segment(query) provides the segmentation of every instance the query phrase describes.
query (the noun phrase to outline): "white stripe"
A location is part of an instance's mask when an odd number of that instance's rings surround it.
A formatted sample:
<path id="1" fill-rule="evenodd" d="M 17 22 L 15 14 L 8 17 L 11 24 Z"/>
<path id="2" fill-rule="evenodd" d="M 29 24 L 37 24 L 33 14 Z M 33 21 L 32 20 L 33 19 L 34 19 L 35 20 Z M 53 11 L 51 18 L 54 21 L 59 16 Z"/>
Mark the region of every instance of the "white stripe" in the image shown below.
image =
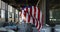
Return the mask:
<path id="1" fill-rule="evenodd" d="M 32 16 L 34 16 L 34 6 L 32 6 Z"/>
<path id="2" fill-rule="evenodd" d="M 26 8 L 23 9 L 26 11 Z"/>
<path id="3" fill-rule="evenodd" d="M 30 19 L 30 23 L 33 24 L 33 20 L 31 16 Z"/>
<path id="4" fill-rule="evenodd" d="M 28 23 L 28 14 L 26 12 L 26 23 Z"/>
<path id="5" fill-rule="evenodd" d="M 30 15 L 30 8 L 28 8 L 28 12 Z"/>
<path id="6" fill-rule="evenodd" d="M 42 21 L 42 11 L 40 11 L 40 24 Z"/>
<path id="7" fill-rule="evenodd" d="M 32 20 L 31 18 L 32 21 L 32 25 L 33 23 L 33 18 L 31 16 Z"/>
<path id="8" fill-rule="evenodd" d="M 30 18 L 30 22 L 28 23 L 31 23 L 31 15 Z"/>
<path id="9" fill-rule="evenodd" d="M 37 29 L 39 29 L 39 25 L 40 25 L 38 20 L 38 24 Z"/>
<path id="10" fill-rule="evenodd" d="M 35 25 L 36 27 L 36 23 L 37 23 L 35 19 Z"/>
<path id="11" fill-rule="evenodd" d="M 28 23 L 28 14 L 26 12 L 26 23 Z M 24 11 L 26 11 L 26 8 L 24 8 Z"/>
<path id="12" fill-rule="evenodd" d="M 39 32 L 42 28 L 42 24 L 39 30 Z"/>
<path id="13" fill-rule="evenodd" d="M 40 22 L 41 26 L 39 30 L 42 29 L 42 11 L 40 11 Z"/>
<path id="14" fill-rule="evenodd" d="M 36 19 L 38 19 L 38 8 L 36 6 Z"/>
<path id="15" fill-rule="evenodd" d="M 24 10 L 22 10 L 22 21 L 24 17 Z"/>

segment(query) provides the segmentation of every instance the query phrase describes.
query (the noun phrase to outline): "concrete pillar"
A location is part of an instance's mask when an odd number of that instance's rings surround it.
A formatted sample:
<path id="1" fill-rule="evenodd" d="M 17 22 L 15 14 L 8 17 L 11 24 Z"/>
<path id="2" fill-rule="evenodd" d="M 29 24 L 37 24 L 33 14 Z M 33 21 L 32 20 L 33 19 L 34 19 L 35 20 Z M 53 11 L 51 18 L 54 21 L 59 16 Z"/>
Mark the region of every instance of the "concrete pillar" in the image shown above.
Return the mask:
<path id="1" fill-rule="evenodd" d="M 46 24 L 49 24 L 50 26 L 49 19 L 49 0 L 46 0 Z"/>
<path id="2" fill-rule="evenodd" d="M 14 23 L 15 20 L 15 12 L 13 7 L 12 9 L 12 17 L 14 20 L 12 20 Z"/>
<path id="3" fill-rule="evenodd" d="M 8 22 L 8 4 L 6 2 L 5 7 L 5 21 Z"/>
<path id="4" fill-rule="evenodd" d="M 1 0 L 0 1 L 0 18 L 1 18 Z M 1 20 L 1 19 L 0 19 L 0 20 Z"/>
<path id="5" fill-rule="evenodd" d="M 18 13 L 18 17 L 17 15 L 18 19 L 18 23 L 19 21 L 19 11 L 17 9 Z"/>
<path id="6" fill-rule="evenodd" d="M 1 0 L 0 1 L 0 22 L 1 20 Z"/>
<path id="7" fill-rule="evenodd" d="M 16 10 L 14 7 L 14 22 L 16 22 L 16 16 L 15 18 L 16 14 L 15 16 L 16 12 L 15 14 Z"/>
<path id="8" fill-rule="evenodd" d="M 1 21 L 5 21 L 5 2 L 1 1 Z"/>
<path id="9" fill-rule="evenodd" d="M 5 2 L 1 1 L 1 9 L 5 10 Z"/>
<path id="10" fill-rule="evenodd" d="M 1 8 L 1 0 L 0 1 L 0 10 Z"/>
<path id="11" fill-rule="evenodd" d="M 42 10 L 44 17 L 44 24 L 46 24 L 46 0 L 42 0 Z"/>

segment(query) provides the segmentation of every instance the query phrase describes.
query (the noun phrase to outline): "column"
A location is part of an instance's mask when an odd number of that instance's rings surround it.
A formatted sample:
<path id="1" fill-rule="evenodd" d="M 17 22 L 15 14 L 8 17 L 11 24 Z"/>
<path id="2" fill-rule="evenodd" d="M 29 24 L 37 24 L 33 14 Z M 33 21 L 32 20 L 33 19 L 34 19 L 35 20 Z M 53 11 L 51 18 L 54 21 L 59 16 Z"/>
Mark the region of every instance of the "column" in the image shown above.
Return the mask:
<path id="1" fill-rule="evenodd" d="M 1 21 L 3 21 L 4 23 L 5 19 L 5 2 L 1 1 Z"/>
<path id="2" fill-rule="evenodd" d="M 14 19 L 15 15 L 15 12 L 13 11 L 15 11 L 13 7 L 12 9 L 12 18 L 13 20 L 11 21 L 15 22 L 15 17 Z"/>
<path id="3" fill-rule="evenodd" d="M 49 24 L 49 0 L 46 0 L 46 24 Z"/>
<path id="4" fill-rule="evenodd" d="M 8 4 L 6 2 L 5 7 L 5 21 L 8 22 Z"/>
<path id="5" fill-rule="evenodd" d="M 1 0 L 0 1 L 0 10 L 1 8 Z"/>
<path id="6" fill-rule="evenodd" d="M 1 0 L 0 1 L 0 21 L 1 19 Z"/>

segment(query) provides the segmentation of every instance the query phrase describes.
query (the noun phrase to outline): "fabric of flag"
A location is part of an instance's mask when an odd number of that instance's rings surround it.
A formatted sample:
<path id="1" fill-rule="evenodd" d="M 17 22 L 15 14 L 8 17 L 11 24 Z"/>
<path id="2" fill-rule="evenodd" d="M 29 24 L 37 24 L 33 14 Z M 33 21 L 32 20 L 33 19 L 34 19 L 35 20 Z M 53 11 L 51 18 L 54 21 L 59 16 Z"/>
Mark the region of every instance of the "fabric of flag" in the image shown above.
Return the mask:
<path id="1" fill-rule="evenodd" d="M 36 6 L 30 6 L 32 7 L 28 7 L 22 8 L 22 13 L 25 17 L 26 19 L 26 23 L 30 23 L 35 25 L 38 30 L 40 30 L 41 29 L 43 25 L 43 20 L 42 22 L 43 18 L 42 19 L 43 15 L 42 17 L 42 11 L 40 11 L 40 9 Z"/>

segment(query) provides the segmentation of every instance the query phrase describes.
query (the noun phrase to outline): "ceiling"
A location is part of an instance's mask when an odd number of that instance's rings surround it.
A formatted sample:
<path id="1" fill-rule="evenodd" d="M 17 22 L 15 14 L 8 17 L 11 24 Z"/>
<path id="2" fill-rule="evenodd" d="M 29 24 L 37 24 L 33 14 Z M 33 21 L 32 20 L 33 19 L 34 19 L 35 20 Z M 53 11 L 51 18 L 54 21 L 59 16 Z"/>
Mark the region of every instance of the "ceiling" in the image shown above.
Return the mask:
<path id="1" fill-rule="evenodd" d="M 60 8 L 60 0 L 49 0 L 49 8 L 52 9 L 56 9 Z"/>
<path id="2" fill-rule="evenodd" d="M 12 6 L 19 9 L 19 8 L 23 6 L 27 6 L 30 5 L 28 6 L 35 5 L 36 5 L 38 1 L 39 0 L 1 0 L 9 4 L 9 5 L 13 5 Z"/>
<path id="3" fill-rule="evenodd" d="M 16 8 L 18 9 L 23 6 L 27 6 L 30 5 L 28 6 L 36 5 L 38 1 L 39 0 L 1 0 L 9 4 L 10 5 L 11 5 Z M 49 0 L 48 4 L 49 2 L 49 7 L 50 9 L 54 8 L 55 9 L 60 8 L 60 0 Z M 42 3 L 43 0 L 41 0 L 40 3 Z M 42 4 L 40 4 L 40 5 L 41 5 Z"/>

